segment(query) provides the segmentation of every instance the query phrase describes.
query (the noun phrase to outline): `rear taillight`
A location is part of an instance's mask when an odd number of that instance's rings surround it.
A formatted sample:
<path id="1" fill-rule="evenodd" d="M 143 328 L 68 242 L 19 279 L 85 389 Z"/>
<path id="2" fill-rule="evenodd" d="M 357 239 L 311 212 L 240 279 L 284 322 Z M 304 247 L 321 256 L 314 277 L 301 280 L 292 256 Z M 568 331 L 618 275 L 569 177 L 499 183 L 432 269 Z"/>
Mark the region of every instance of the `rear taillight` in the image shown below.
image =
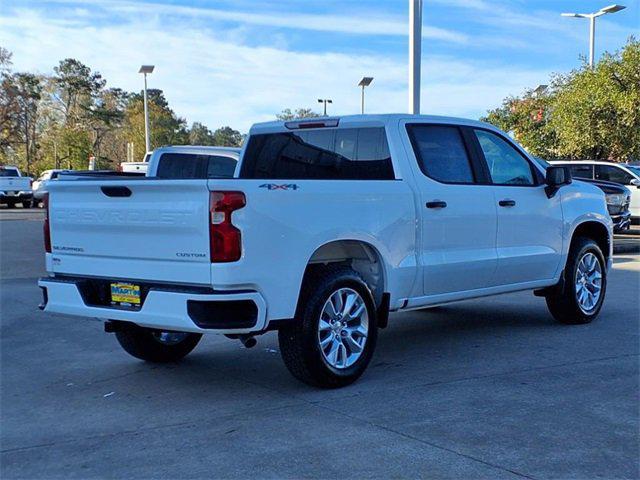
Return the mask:
<path id="1" fill-rule="evenodd" d="M 43 224 L 44 241 L 45 251 L 50 254 L 52 250 L 51 247 L 50 225 L 49 216 L 49 194 L 45 192 L 43 199 L 43 205 L 45 212 L 45 216 Z"/>
<path id="2" fill-rule="evenodd" d="M 210 257 L 212 263 L 231 262 L 239 260 L 241 256 L 241 231 L 232 224 L 232 212 L 242 208 L 246 205 L 246 199 L 244 193 L 235 191 L 216 191 L 210 193 Z"/>

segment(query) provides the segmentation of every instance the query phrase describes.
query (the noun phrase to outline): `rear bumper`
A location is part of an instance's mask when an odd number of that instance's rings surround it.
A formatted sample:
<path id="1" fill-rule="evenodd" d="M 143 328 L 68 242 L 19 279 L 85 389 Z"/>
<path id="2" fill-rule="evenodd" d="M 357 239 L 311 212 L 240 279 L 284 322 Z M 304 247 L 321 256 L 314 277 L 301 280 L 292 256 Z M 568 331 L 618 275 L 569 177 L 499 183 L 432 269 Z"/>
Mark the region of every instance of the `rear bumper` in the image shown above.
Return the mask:
<path id="1" fill-rule="evenodd" d="M 16 201 L 29 200 L 33 197 L 33 193 L 30 191 L 0 191 L 0 201 L 6 202 L 9 201 Z"/>
<path id="2" fill-rule="evenodd" d="M 130 322 L 140 326 L 165 330 L 205 333 L 237 334 L 258 332 L 266 329 L 266 304 L 262 296 L 255 291 L 201 293 L 184 288 L 178 289 L 150 288 L 140 309 L 136 310 L 90 304 L 81 292 L 81 281 L 66 278 L 44 277 L 39 280 L 38 284 L 43 290 L 44 300 L 40 307 L 43 311 L 86 317 L 98 318 L 103 321 L 110 320 L 118 320 Z"/>

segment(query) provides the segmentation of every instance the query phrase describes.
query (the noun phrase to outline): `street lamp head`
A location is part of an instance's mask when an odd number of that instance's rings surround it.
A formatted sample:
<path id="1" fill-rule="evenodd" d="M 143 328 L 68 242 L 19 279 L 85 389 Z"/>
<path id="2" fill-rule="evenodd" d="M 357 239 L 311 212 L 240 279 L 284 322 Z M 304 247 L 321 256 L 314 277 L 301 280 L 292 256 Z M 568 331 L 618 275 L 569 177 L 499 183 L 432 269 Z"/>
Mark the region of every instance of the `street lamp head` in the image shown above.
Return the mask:
<path id="1" fill-rule="evenodd" d="M 154 69 L 154 65 L 142 65 L 140 68 L 138 73 L 146 74 L 150 74 L 152 73 Z"/>
<path id="2" fill-rule="evenodd" d="M 536 95 L 540 95 L 546 91 L 548 87 L 548 85 L 546 84 L 541 84 L 537 86 L 533 91 Z"/>
<path id="3" fill-rule="evenodd" d="M 331 99 L 327 99 L 326 102 L 330 104 L 332 104 L 332 100 Z"/>
<path id="4" fill-rule="evenodd" d="M 323 103 L 323 100 L 321 99 L 316 100 L 319 102 L 317 103 Z"/>
<path id="5" fill-rule="evenodd" d="M 561 13 L 561 16 L 566 17 L 575 17 L 580 18 L 581 16 L 580 14 L 574 13 Z"/>
<path id="6" fill-rule="evenodd" d="M 373 80 L 373 77 L 363 77 L 358 84 L 358 86 L 365 87 L 369 86 Z"/>
<path id="7" fill-rule="evenodd" d="M 625 6 L 617 4 L 613 4 L 608 6 L 601 9 L 598 13 L 613 13 L 617 12 L 626 8 Z"/>

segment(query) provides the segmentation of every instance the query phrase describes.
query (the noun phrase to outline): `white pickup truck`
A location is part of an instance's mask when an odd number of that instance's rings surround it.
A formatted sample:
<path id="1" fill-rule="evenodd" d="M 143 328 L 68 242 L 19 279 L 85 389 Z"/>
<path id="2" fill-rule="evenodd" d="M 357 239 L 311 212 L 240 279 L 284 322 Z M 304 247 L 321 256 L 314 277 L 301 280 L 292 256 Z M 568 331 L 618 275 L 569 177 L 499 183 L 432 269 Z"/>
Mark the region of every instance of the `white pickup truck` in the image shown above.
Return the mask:
<path id="1" fill-rule="evenodd" d="M 441 117 L 400 115 L 367 115 L 256 124 L 251 130 L 233 178 L 101 178 L 55 182 L 51 187 L 45 231 L 47 277 L 38 281 L 45 297 L 41 309 L 54 312 L 101 319 L 129 354 L 148 361 L 176 361 L 188 354 L 205 333 L 225 334 L 251 347 L 256 335 L 278 329 L 281 354 L 290 372 L 302 381 L 322 387 L 339 387 L 354 381 L 365 371 L 374 351 L 378 329 L 387 326 L 388 313 L 416 309 L 472 298 L 530 289 L 544 298 L 553 316 L 562 323 L 588 323 L 597 316 L 603 304 L 612 252 L 612 226 L 602 190 L 581 182 L 572 183 L 569 170 L 560 166 L 543 168 L 501 131 L 477 121 Z M 127 248 L 131 244 L 145 245 L 144 249 Z"/>
<path id="2" fill-rule="evenodd" d="M 22 203 L 23 207 L 27 208 L 31 206 L 32 194 L 32 178 L 23 176 L 18 168 L 13 166 L 0 166 L 0 203 L 4 203 L 10 208 L 14 208 L 17 203 Z"/>

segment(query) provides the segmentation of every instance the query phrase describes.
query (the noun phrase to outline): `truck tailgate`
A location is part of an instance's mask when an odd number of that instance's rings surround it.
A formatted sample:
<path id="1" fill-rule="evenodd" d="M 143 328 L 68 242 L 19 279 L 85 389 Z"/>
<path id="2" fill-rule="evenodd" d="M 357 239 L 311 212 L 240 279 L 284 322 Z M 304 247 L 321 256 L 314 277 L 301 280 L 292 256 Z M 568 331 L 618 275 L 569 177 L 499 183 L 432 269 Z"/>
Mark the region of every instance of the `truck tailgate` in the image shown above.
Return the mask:
<path id="1" fill-rule="evenodd" d="M 30 178 L 28 177 L 0 177 L 0 191 L 31 191 Z"/>
<path id="2" fill-rule="evenodd" d="M 47 259 L 49 271 L 77 276 L 92 276 L 122 279 L 136 279 L 175 283 L 211 284 L 211 267 L 209 251 L 209 193 L 206 180 L 167 180 L 148 179 L 91 180 L 74 180 L 51 182 L 49 207 L 52 253 Z"/>

